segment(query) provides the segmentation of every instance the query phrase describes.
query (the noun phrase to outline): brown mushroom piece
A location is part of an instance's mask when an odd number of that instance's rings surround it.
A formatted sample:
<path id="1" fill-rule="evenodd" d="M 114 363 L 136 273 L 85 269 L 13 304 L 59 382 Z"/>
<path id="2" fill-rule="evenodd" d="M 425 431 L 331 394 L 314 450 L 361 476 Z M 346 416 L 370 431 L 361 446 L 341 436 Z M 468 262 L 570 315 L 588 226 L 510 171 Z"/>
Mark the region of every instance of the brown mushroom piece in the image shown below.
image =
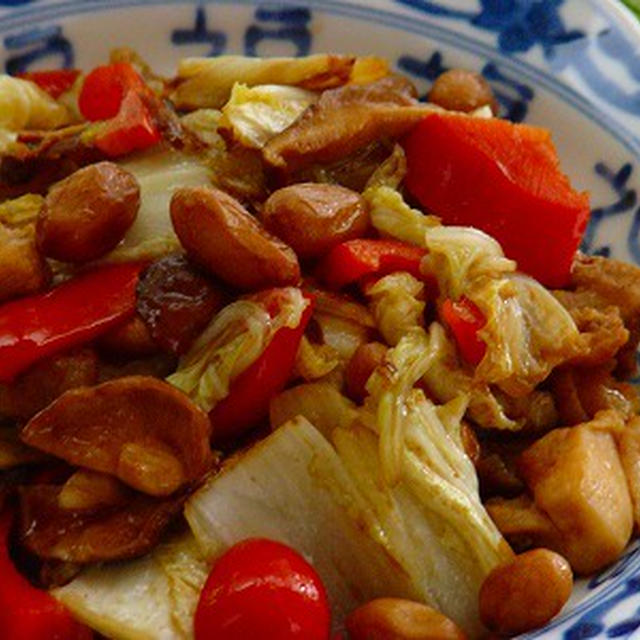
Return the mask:
<path id="1" fill-rule="evenodd" d="M 28 420 L 69 389 L 96 384 L 98 374 L 98 362 L 95 353 L 90 349 L 83 350 L 54 356 L 37 363 L 10 383 L 0 385 L 0 415 L 20 420 Z"/>
<path id="2" fill-rule="evenodd" d="M 174 254 L 162 258 L 151 264 L 141 275 L 137 291 L 137 303 L 138 311 L 154 339 L 160 347 L 169 352 L 179 355 L 186 353 L 194 341 L 206 327 L 214 314 L 224 306 L 227 297 L 225 291 L 208 278 L 182 254 Z"/>
<path id="3" fill-rule="evenodd" d="M 308 108 L 296 122 L 269 142 L 263 150 L 264 160 L 270 165 L 287 173 L 292 173 L 313 165 L 334 162 L 377 140 L 398 138 L 408 131 L 434 108 L 421 104 L 414 98 L 415 90 L 407 80 L 398 76 L 389 76 L 375 82 L 361 85 L 351 85 L 324 92 L 318 102 Z"/>
<path id="4" fill-rule="evenodd" d="M 164 498 L 154 498 L 133 491 L 126 503 L 93 510 L 70 510 L 60 506 L 59 497 L 64 488 L 54 485 L 22 486 L 19 492 L 20 499 L 19 540 L 27 550 L 41 558 L 82 564 L 126 559 L 143 555 L 155 546 L 169 523 L 181 512 L 186 494 Z"/>
<path id="5" fill-rule="evenodd" d="M 184 394 L 165 382 L 146 376 L 129 376 L 95 386 L 68 391 L 30 421 L 22 430 L 21 437 L 25 443 L 63 459 L 71 464 L 114 475 L 131 487 L 154 496 L 168 496 L 184 486 L 198 481 L 212 466 L 212 455 L 209 445 L 210 423 L 207 415 L 194 404 Z"/>

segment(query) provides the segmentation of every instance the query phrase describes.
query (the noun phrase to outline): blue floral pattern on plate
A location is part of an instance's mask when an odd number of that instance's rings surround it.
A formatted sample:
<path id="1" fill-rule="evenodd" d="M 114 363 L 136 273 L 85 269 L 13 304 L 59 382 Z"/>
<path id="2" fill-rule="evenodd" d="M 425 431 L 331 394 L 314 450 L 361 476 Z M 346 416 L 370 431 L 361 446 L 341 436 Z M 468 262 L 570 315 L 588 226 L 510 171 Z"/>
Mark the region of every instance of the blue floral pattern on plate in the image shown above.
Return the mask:
<path id="1" fill-rule="evenodd" d="M 423 93 L 442 70 L 460 64 L 479 70 L 492 85 L 507 118 L 550 125 L 561 132 L 559 147 L 565 165 L 575 170 L 576 178 L 592 191 L 594 210 L 582 247 L 588 252 L 625 258 L 640 263 L 640 209 L 637 196 L 640 185 L 640 31 L 611 0 L 299 0 L 261 3 L 256 0 L 196 1 L 192 0 L 0 0 L 0 64 L 11 73 L 37 68 L 85 66 L 93 63 L 96 44 L 74 21 L 99 12 L 106 29 L 129 34 L 123 43 L 136 44 L 137 26 L 128 27 L 112 17 L 122 8 L 143 12 L 153 30 L 153 40 L 168 60 L 187 55 L 218 55 L 226 53 L 302 55 L 323 50 L 374 49 L 396 61 L 398 68 L 415 79 Z M 588 581 L 579 581 L 567 612 L 528 638 L 628 638 L 640 628 L 640 547 L 636 542 L 614 566 Z M 329 38 L 327 25 L 341 31 L 343 40 Z"/>

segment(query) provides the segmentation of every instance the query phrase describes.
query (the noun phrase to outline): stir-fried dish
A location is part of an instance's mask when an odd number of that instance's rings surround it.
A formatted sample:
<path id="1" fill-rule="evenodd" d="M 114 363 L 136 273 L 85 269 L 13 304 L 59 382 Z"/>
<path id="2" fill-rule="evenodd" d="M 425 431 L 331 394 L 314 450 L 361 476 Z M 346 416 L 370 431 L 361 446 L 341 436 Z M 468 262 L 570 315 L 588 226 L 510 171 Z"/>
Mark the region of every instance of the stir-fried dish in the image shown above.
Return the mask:
<path id="1" fill-rule="evenodd" d="M 89 71 L 47 71 L 0 77 L 0 625 L 4 640 L 107 637 L 127 639 L 346 639 L 475 638 L 491 632 L 509 636 L 541 627 L 558 614 L 571 594 L 573 575 L 587 576 L 616 562 L 640 526 L 640 426 L 638 394 L 632 385 L 640 330 L 640 269 L 577 251 L 590 214 L 588 196 L 575 190 L 562 172 L 548 130 L 501 120 L 492 90 L 478 74 L 449 70 L 436 80 L 425 100 L 380 58 L 330 55 L 271 59 L 233 57 L 182 60 L 175 78 L 159 77 L 130 50 L 117 50 L 109 63 Z"/>

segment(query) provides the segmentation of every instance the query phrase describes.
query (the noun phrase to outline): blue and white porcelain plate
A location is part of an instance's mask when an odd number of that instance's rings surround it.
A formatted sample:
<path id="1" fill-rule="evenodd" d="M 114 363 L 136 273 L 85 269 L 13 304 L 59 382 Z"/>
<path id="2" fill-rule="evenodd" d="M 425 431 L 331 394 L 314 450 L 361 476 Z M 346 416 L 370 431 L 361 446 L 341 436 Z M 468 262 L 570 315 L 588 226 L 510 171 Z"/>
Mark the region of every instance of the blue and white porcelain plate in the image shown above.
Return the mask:
<path id="1" fill-rule="evenodd" d="M 636 197 L 640 187 L 640 26 L 622 4 L 611 0 L 285 0 L 265 4 L 255 0 L 222 0 L 206 2 L 191 0 L 0 0 L 0 65 L 9 73 L 39 68 L 79 66 L 85 68 L 105 60 L 111 47 L 131 45 L 158 69 L 171 72 L 180 57 L 229 53 L 256 55 L 286 55 L 325 52 L 374 53 L 389 58 L 424 91 L 443 69 L 460 66 L 481 71 L 493 86 L 506 117 L 550 127 L 564 167 L 577 187 L 591 191 L 593 208 L 592 221 L 584 242 L 584 250 L 640 263 L 640 207 Z M 526 638 L 629 638 L 640 633 L 640 546 L 635 543 L 615 566 L 589 580 L 579 581 L 566 611 L 544 629 Z"/>

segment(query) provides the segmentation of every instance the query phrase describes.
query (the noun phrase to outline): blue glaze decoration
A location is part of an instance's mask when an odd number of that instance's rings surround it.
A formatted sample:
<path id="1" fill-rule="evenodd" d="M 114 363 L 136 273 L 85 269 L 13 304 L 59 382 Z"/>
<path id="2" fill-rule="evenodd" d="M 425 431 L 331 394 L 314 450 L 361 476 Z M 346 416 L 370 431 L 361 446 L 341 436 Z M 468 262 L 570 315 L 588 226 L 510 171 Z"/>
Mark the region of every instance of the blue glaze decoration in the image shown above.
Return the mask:
<path id="1" fill-rule="evenodd" d="M 31 3 L 37 0 L 0 0 L 0 6 L 17 6 Z"/>
<path id="2" fill-rule="evenodd" d="M 542 47 L 545 57 L 552 58 L 556 47 L 586 37 L 582 30 L 567 30 L 558 12 L 559 8 L 565 0 L 480 0 L 480 10 L 476 12 L 450 9 L 440 3 L 423 0 L 395 0 L 400 4 L 408 6 L 428 14 L 466 21 L 479 28 L 498 34 L 498 47 L 501 52 L 506 54 L 526 52 L 538 44 Z"/>
<path id="3" fill-rule="evenodd" d="M 422 0 L 394 0 L 400 4 L 409 6 L 427 14 L 465 21 L 476 27 L 498 33 L 497 44 L 499 51 L 505 54 L 525 53 L 538 45 L 542 47 L 545 58 L 552 70 L 562 70 L 569 66 L 573 67 L 592 91 L 610 104 L 630 114 L 640 114 L 640 89 L 627 91 L 597 64 L 594 58 L 594 51 L 590 50 L 591 42 L 583 31 L 566 29 L 558 10 L 565 0 L 480 0 L 481 9 L 477 12 L 450 9 L 437 2 Z M 605 29 L 594 38 L 596 47 L 603 53 L 624 65 L 630 76 L 640 83 L 640 56 L 635 45 L 620 29 Z"/>
<path id="4" fill-rule="evenodd" d="M 74 51 L 73 46 L 69 39 L 64 36 L 61 26 L 50 26 L 50 27 L 30 29 L 21 33 L 5 37 L 3 43 L 8 51 L 27 49 L 25 51 L 9 57 L 5 62 L 5 71 L 10 74 L 15 74 L 26 71 L 36 62 L 44 58 L 56 56 L 60 58 L 62 68 L 71 68 L 74 64 Z M 50 64 L 46 65 L 52 68 L 55 66 Z"/>
<path id="5" fill-rule="evenodd" d="M 628 625 L 633 625 L 637 620 L 637 614 L 633 615 L 631 619 L 626 619 L 618 622 L 607 630 L 604 618 L 613 608 L 628 598 L 640 593 L 640 576 L 635 576 L 623 581 L 609 594 L 599 600 L 573 624 L 563 634 L 564 640 L 577 640 L 595 637 L 606 631 L 607 637 L 618 637 L 622 636 L 621 629 L 626 629 Z"/>
<path id="6" fill-rule="evenodd" d="M 534 99 L 535 95 L 533 88 L 519 80 L 511 77 L 502 72 L 495 62 L 490 61 L 485 64 L 481 71 L 482 75 L 487 79 L 492 86 L 494 93 L 504 112 L 499 115 L 515 122 L 522 122 L 526 117 L 528 110 L 528 104 Z M 426 61 L 407 55 L 401 56 L 398 60 L 397 65 L 399 69 L 415 77 L 432 82 L 443 72 L 448 68 L 443 63 L 443 57 L 439 51 L 435 51 Z M 426 95 L 422 95 L 420 99 L 425 100 Z"/>
<path id="7" fill-rule="evenodd" d="M 207 29 L 207 17 L 205 8 L 199 5 L 196 10 L 195 25 L 193 29 L 173 29 L 171 36 L 171 42 L 175 45 L 209 44 L 212 47 L 206 55 L 215 56 L 222 54 L 226 48 L 227 42 L 227 35 L 221 31 L 212 31 Z"/>
<path id="8" fill-rule="evenodd" d="M 601 246 L 594 246 L 594 241 L 600 226 L 605 219 L 627 213 L 637 204 L 637 194 L 634 189 L 626 188 L 633 171 L 633 166 L 627 162 L 619 170 L 615 171 L 602 162 L 598 162 L 594 168 L 596 174 L 603 178 L 610 186 L 617 198 L 612 204 L 591 210 L 590 221 L 583 238 L 580 249 L 588 254 L 610 256 L 610 249 L 607 245 Z M 629 238 L 634 233 L 632 228 Z M 637 239 L 637 230 L 634 235 Z"/>
<path id="9" fill-rule="evenodd" d="M 294 55 L 303 56 L 310 54 L 312 43 L 312 34 L 310 27 L 312 16 L 311 10 L 305 7 L 277 5 L 262 5 L 256 9 L 255 16 L 257 23 L 249 26 L 245 33 L 244 40 L 245 54 L 249 56 L 259 56 L 258 47 L 263 42 L 271 40 L 289 42 L 294 45 L 295 49 Z"/>

